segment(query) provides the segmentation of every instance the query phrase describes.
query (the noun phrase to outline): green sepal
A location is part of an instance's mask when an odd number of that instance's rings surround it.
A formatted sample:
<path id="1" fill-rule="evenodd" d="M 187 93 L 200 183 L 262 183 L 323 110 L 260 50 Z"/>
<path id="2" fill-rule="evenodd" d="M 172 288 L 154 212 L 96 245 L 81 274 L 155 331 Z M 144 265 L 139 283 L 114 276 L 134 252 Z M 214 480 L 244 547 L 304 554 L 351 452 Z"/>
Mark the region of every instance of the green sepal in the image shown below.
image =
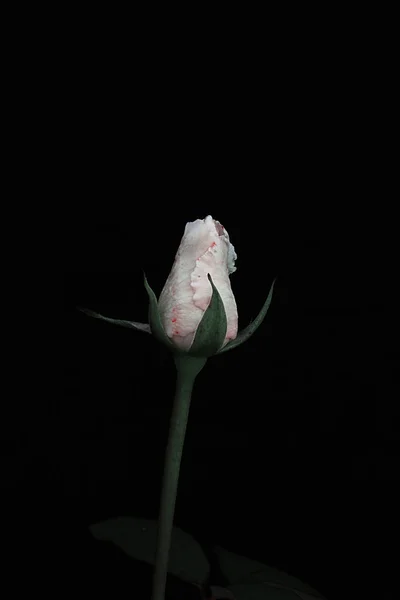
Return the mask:
<path id="1" fill-rule="evenodd" d="M 238 346 L 244 342 L 250 337 L 251 337 L 261 324 L 264 319 L 266 315 L 272 299 L 273 291 L 276 278 L 275 278 L 272 283 L 269 293 L 265 302 L 260 312 L 254 321 L 250 322 L 250 324 L 244 329 L 238 333 L 237 337 L 233 340 L 229 342 L 222 348 L 216 353 L 219 354 L 232 349 Z"/>
<path id="2" fill-rule="evenodd" d="M 174 346 L 166 334 L 163 326 L 160 317 L 157 299 L 153 291 L 149 285 L 146 278 L 144 273 L 144 284 L 149 297 L 150 304 L 149 305 L 149 313 L 148 313 L 151 331 L 155 338 L 172 350 L 176 350 Z"/>
<path id="3" fill-rule="evenodd" d="M 225 339 L 227 328 L 227 318 L 223 302 L 219 293 L 213 282 L 210 274 L 207 275 L 212 287 L 212 294 L 210 302 L 197 328 L 193 343 L 188 352 L 192 356 L 197 356 L 208 357 L 216 354 L 221 347 Z"/>
<path id="4" fill-rule="evenodd" d="M 109 323 L 128 328 L 133 329 L 139 330 L 147 333 L 151 333 L 150 326 L 149 324 L 134 322 L 126 320 L 116 319 L 104 316 L 99 313 L 92 311 L 83 307 L 77 307 L 77 309 L 88 316 L 109 322 Z"/>

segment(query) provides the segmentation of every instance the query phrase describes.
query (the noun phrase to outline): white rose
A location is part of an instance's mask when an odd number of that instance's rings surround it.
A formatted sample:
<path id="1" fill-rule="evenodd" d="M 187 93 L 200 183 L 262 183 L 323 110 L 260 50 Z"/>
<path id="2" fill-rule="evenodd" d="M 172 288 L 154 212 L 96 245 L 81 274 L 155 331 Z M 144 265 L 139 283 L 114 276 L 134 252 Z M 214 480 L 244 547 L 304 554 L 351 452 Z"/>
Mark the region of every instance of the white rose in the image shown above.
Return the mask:
<path id="1" fill-rule="evenodd" d="M 222 299 L 227 319 L 227 331 L 222 347 L 229 341 L 236 338 L 238 330 L 238 315 L 236 302 L 231 287 L 229 275 L 236 270 L 234 263 L 237 256 L 233 246 L 230 242 L 228 233 L 224 227 L 209 215 L 203 220 L 199 219 L 187 224 L 170 273 L 159 298 L 158 305 L 161 322 L 168 337 L 175 346 L 182 350 L 189 350 L 193 342 L 197 328 L 210 302 L 212 294 L 212 287 L 208 277 L 209 273 Z"/>

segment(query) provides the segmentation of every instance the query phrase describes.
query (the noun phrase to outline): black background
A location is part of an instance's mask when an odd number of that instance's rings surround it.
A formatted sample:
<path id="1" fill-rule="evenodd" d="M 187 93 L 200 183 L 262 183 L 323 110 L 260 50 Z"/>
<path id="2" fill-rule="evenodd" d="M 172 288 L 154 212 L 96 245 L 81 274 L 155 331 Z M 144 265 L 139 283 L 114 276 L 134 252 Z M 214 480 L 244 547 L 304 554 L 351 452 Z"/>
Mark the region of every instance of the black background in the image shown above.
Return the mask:
<path id="1" fill-rule="evenodd" d="M 46 571 L 54 556 L 63 573 L 58 585 L 91 594 L 107 589 L 115 597 L 131 597 L 130 585 L 143 575 L 145 586 L 152 576 L 124 556 L 91 540 L 87 525 L 112 516 L 129 515 L 157 518 L 162 467 L 176 374 L 171 356 L 148 335 L 90 319 L 75 309 L 80 305 L 112 317 L 147 322 L 148 299 L 143 284 L 143 269 L 157 296 L 169 272 L 186 222 L 211 214 L 225 226 L 238 253 L 237 270 L 231 277 L 242 329 L 258 314 L 274 277 L 278 277 L 272 303 L 263 325 L 245 345 L 208 361 L 195 385 L 183 457 L 175 523 L 208 546 L 216 544 L 282 569 L 313 585 L 330 599 L 371 597 L 390 598 L 394 577 L 399 470 L 397 316 L 396 221 L 385 201 L 396 202 L 389 181 L 394 168 L 391 140 L 392 78 L 366 47 L 356 44 L 351 53 L 302 41 L 295 47 L 247 48 L 248 55 L 221 47 L 205 56 L 204 44 L 187 56 L 182 45 L 171 43 L 168 53 L 142 48 L 132 39 L 125 48 L 102 37 L 101 44 L 89 44 L 78 53 L 73 38 L 55 62 L 48 112 L 54 125 L 55 165 L 49 176 L 54 185 L 54 202 L 65 208 L 60 238 L 65 250 L 62 322 L 54 326 L 63 339 L 57 355 L 60 371 L 50 402 L 27 403 L 8 427 L 4 479 L 10 503 L 29 500 L 35 527 L 35 552 L 28 559 Z"/>

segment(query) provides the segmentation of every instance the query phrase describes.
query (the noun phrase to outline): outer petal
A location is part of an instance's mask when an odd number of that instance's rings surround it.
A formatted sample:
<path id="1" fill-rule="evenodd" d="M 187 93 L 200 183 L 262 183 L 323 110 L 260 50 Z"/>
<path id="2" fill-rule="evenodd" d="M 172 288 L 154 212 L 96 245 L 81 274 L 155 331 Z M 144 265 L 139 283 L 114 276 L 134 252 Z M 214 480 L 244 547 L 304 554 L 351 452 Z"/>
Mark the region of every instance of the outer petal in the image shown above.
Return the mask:
<path id="1" fill-rule="evenodd" d="M 159 298 L 159 306 L 161 318 L 166 333 L 176 345 L 183 349 L 189 349 L 193 341 L 197 328 L 210 301 L 212 289 L 206 275 L 210 273 L 223 301 L 227 317 L 227 332 L 224 344 L 237 336 L 238 318 L 236 303 L 230 284 L 229 274 L 236 270 L 234 264 L 236 254 L 233 246 L 230 242 L 228 233 L 219 222 L 208 216 L 203 220 L 199 219 L 187 224 L 171 271 Z"/>

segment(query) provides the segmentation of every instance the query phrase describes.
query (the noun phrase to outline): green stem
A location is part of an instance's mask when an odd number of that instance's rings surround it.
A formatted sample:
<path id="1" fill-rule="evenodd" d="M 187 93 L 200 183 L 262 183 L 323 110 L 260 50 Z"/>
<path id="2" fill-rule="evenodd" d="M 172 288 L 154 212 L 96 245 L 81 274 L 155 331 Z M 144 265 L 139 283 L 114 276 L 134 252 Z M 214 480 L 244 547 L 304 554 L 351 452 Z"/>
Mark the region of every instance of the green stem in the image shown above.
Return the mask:
<path id="1" fill-rule="evenodd" d="M 195 379 L 198 374 L 206 363 L 206 358 L 183 355 L 175 355 L 175 361 L 177 372 L 176 389 L 170 425 L 168 441 L 165 458 L 161 495 L 155 568 L 153 582 L 152 600 L 164 600 L 168 564 L 178 483 L 181 460 L 189 412 L 192 391 Z"/>

